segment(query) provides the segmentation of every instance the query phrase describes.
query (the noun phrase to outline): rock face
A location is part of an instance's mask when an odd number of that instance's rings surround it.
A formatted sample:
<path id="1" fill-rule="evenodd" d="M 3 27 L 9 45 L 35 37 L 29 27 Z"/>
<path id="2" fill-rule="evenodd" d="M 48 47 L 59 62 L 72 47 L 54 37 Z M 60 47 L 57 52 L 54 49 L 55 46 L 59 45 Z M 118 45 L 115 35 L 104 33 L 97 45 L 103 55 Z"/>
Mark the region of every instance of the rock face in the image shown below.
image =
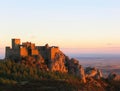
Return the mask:
<path id="1" fill-rule="evenodd" d="M 85 82 L 86 84 L 86 79 L 84 70 L 82 66 L 79 67 L 79 72 L 78 70 L 79 74 L 78 72 L 80 78 L 84 84 Z"/>
<path id="2" fill-rule="evenodd" d="M 50 65 L 49 63 L 49 69 L 52 71 L 67 72 L 69 71 L 66 69 L 65 62 L 65 55 L 60 51 L 56 53 L 53 60 L 49 60 Z"/>
<path id="3" fill-rule="evenodd" d="M 120 75 L 119 75 L 116 73 L 113 72 L 108 75 L 108 80 L 119 81 L 120 81 Z"/>
<path id="4" fill-rule="evenodd" d="M 82 81 L 82 82 L 86 83 L 85 75 L 83 67 L 79 64 L 79 61 L 73 58 L 67 61 L 68 72 L 71 74 L 75 74 L 73 75 L 79 76 Z"/>
<path id="5" fill-rule="evenodd" d="M 85 70 L 86 78 L 94 77 L 92 78 L 98 79 L 102 78 L 102 72 L 98 69 L 94 67 L 95 68 L 89 67 L 88 66 Z"/>

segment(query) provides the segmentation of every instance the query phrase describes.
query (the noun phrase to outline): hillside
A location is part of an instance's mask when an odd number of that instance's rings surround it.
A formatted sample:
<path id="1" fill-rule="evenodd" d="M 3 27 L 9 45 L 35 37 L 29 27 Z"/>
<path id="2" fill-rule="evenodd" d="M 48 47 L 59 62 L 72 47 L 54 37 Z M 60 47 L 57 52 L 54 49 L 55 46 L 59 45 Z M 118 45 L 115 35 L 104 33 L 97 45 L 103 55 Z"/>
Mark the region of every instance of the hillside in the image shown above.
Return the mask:
<path id="1" fill-rule="evenodd" d="M 0 64 L 0 77 L 1 89 L 5 90 L 14 91 L 20 91 L 22 88 L 22 91 L 30 90 L 33 91 L 45 90 L 46 91 L 50 90 L 55 91 L 118 91 L 120 90 L 119 85 L 120 87 L 120 76 L 115 73 L 111 73 L 108 77 L 109 78 L 104 78 L 101 71 L 95 67 L 89 67 L 83 68 L 83 66 L 78 62 L 80 61 L 74 58 L 70 58 L 63 53 L 57 46 L 50 46 L 47 44 L 44 46 L 37 46 L 33 43 L 29 42 L 23 42 L 21 45 L 20 39 L 12 39 L 12 47 L 6 47 L 6 51 L 5 60 L 1 61 Z"/>
<path id="2" fill-rule="evenodd" d="M 87 78 L 87 83 L 83 83 L 80 79 L 80 78 L 73 75 L 67 74 L 69 73 L 52 72 L 40 71 L 42 70 L 35 68 L 37 67 L 33 67 L 17 63 L 14 62 L 9 60 L 2 62 L 0 62 L 0 90 L 3 91 L 27 91 L 25 90 L 34 91 L 68 91 L 119 91 L 120 89 L 120 81 L 109 81 L 106 79 L 101 79 L 97 80 L 93 78 Z"/>

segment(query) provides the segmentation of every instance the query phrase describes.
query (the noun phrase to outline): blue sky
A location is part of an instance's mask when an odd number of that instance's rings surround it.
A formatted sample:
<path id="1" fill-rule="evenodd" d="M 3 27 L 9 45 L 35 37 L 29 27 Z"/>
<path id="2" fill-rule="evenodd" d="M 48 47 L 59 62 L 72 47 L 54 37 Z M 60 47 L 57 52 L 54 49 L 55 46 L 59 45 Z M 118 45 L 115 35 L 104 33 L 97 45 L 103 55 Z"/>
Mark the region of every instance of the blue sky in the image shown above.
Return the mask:
<path id="1" fill-rule="evenodd" d="M 93 52 L 96 53 L 102 53 L 106 52 L 109 53 L 115 52 L 113 53 L 118 53 L 119 50 L 120 52 L 120 1 L 118 0 L 1 0 L 0 3 L 0 53 L 4 53 L 4 47 L 7 45 L 11 45 L 11 38 L 21 38 L 22 41 L 30 41 L 34 42 L 38 45 L 45 45 L 43 44 L 48 43 L 51 45 L 57 45 L 61 47 L 62 48 L 68 48 L 67 50 L 68 52 L 74 49 L 75 47 L 76 52 L 82 52 L 89 53 Z"/>

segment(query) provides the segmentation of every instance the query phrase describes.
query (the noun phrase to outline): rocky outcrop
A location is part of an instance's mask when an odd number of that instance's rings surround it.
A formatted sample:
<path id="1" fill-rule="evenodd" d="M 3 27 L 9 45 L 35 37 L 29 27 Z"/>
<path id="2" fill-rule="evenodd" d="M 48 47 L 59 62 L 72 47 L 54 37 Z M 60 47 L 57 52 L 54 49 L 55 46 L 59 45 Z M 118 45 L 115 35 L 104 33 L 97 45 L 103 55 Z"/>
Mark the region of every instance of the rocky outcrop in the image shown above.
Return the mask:
<path id="1" fill-rule="evenodd" d="M 113 81 L 120 81 L 120 75 L 119 75 L 116 73 L 113 72 L 108 75 L 108 80 Z"/>
<path id="2" fill-rule="evenodd" d="M 71 58 L 73 59 L 68 60 L 67 63 L 68 68 L 68 72 L 71 74 L 80 75 L 78 73 L 78 69 L 79 63 L 78 65 L 78 60 Z"/>
<path id="3" fill-rule="evenodd" d="M 36 56 L 28 56 L 24 58 L 23 58 L 21 62 L 24 64 L 32 66 L 36 66 L 42 70 L 49 71 L 56 71 L 64 73 L 65 73 L 69 72 L 67 73 L 72 74 L 80 78 L 80 80 L 84 83 L 86 83 L 86 78 L 88 78 L 101 79 L 102 75 L 101 71 L 100 70 L 96 68 L 88 67 L 84 70 L 85 69 L 81 66 L 83 65 L 80 65 L 79 60 L 75 59 L 76 58 L 71 58 L 71 59 L 68 57 L 63 53 L 60 50 L 56 52 L 52 60 L 45 60 L 42 56 L 41 54 L 40 54 Z"/>
<path id="4" fill-rule="evenodd" d="M 79 64 L 79 61 L 73 58 L 69 60 L 67 60 L 68 73 L 73 74 L 80 77 L 81 81 L 85 83 L 86 83 L 85 75 L 83 67 Z"/>
<path id="5" fill-rule="evenodd" d="M 65 73 L 68 72 L 68 71 L 65 65 L 65 55 L 60 51 L 56 53 L 53 60 L 49 60 L 49 66 L 48 66 L 51 71 L 54 71 L 65 72 Z"/>
<path id="6" fill-rule="evenodd" d="M 79 69 L 78 73 L 79 72 L 78 74 L 80 75 L 78 75 L 83 83 L 86 83 L 86 79 L 84 70 L 82 66 L 81 66 L 77 69 Z"/>
<path id="7" fill-rule="evenodd" d="M 88 66 L 85 70 L 86 78 L 94 77 L 92 78 L 98 79 L 102 78 L 102 72 L 98 69 L 94 67 L 95 68 L 89 67 Z"/>

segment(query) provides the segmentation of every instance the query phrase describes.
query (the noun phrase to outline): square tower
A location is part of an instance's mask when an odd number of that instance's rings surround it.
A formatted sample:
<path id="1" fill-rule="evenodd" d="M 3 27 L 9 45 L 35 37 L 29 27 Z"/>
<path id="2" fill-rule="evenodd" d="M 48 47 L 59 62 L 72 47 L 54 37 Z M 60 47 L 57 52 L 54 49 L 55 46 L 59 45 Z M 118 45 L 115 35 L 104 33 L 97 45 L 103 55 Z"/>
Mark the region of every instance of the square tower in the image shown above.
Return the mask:
<path id="1" fill-rule="evenodd" d="M 20 39 L 12 39 L 12 49 L 19 49 L 20 47 Z"/>

